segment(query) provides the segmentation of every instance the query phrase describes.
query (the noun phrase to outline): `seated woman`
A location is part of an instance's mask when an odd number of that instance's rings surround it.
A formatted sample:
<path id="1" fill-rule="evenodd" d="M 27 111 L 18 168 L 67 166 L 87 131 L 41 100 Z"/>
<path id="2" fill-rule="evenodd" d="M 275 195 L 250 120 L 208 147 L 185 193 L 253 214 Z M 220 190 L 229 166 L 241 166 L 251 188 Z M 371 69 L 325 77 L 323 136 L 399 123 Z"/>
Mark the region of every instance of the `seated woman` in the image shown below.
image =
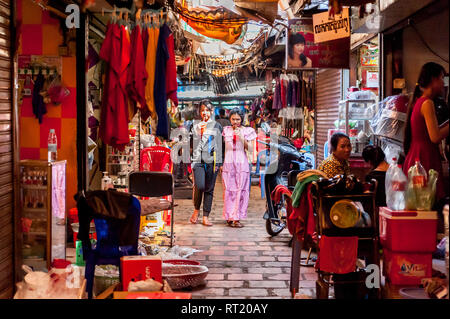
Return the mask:
<path id="1" fill-rule="evenodd" d="M 330 140 L 331 150 L 331 155 L 320 164 L 319 170 L 325 173 L 328 178 L 332 178 L 338 175 L 350 175 L 350 170 L 348 160 L 350 156 L 352 148 L 349 137 L 343 133 L 336 133 L 332 135 Z"/>
<path id="2" fill-rule="evenodd" d="M 376 192 L 376 204 L 378 207 L 382 207 L 386 206 L 385 182 L 386 172 L 389 166 L 385 159 L 385 155 L 382 149 L 378 146 L 368 145 L 363 149 L 362 156 L 365 161 L 371 165 L 372 169 L 373 170 L 366 175 L 366 181 L 368 182 L 374 179 L 378 181 L 378 186 Z"/>

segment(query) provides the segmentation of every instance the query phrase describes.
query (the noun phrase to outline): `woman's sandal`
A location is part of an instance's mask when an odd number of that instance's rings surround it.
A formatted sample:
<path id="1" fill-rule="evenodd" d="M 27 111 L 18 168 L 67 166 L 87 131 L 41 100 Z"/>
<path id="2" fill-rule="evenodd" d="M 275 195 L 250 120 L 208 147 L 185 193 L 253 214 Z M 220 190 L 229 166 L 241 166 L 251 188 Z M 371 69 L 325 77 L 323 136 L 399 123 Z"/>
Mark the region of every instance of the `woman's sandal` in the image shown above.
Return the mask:
<path id="1" fill-rule="evenodd" d="M 231 227 L 241 228 L 245 227 L 238 221 L 234 221 L 236 222 L 233 222 L 233 226 Z"/>
<path id="2" fill-rule="evenodd" d="M 227 221 L 227 226 L 232 227 L 234 227 L 233 222 L 234 221 Z"/>
<path id="3" fill-rule="evenodd" d="M 214 225 L 210 222 L 207 223 L 203 222 L 202 221 L 202 225 L 207 226 L 212 226 Z"/>
<path id="4" fill-rule="evenodd" d="M 196 224 L 197 224 L 198 219 L 198 215 L 197 218 L 193 219 L 192 215 L 189 220 L 191 222 L 189 223 Z"/>

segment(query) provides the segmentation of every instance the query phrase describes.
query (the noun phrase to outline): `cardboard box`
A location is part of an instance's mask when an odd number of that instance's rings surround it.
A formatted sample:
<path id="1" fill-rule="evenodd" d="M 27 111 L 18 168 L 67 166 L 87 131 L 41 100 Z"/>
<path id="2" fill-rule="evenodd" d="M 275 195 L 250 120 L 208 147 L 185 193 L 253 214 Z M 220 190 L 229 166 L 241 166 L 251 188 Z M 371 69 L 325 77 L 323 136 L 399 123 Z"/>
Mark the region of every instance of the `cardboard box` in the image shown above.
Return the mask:
<path id="1" fill-rule="evenodd" d="M 128 285 L 130 281 L 140 281 L 149 279 L 153 279 L 163 284 L 162 273 L 162 262 L 161 257 L 157 256 L 126 256 L 121 258 L 121 266 L 122 282 L 123 290 L 126 291 L 128 290 Z"/>

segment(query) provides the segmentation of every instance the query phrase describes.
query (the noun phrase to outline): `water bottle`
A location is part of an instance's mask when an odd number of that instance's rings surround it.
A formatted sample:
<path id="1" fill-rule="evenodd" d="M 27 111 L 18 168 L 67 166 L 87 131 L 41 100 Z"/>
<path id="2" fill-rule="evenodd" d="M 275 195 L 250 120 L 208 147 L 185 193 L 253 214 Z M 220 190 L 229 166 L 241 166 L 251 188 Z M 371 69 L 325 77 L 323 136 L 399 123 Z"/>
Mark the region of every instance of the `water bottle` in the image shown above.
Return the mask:
<path id="1" fill-rule="evenodd" d="M 392 175 L 390 179 L 390 183 L 388 188 L 386 188 L 386 201 L 388 208 L 396 211 L 400 211 L 405 209 L 406 202 L 405 199 L 405 194 L 406 186 L 408 181 L 401 168 L 401 165 L 397 165 L 397 167 L 392 171 Z"/>
<path id="2" fill-rule="evenodd" d="M 386 172 L 385 183 L 385 187 L 386 191 L 390 186 L 390 183 L 391 177 L 393 173 L 393 172 L 397 167 L 397 158 L 395 157 L 392 158 L 392 162 L 389 166 L 388 170 Z"/>
<path id="3" fill-rule="evenodd" d="M 428 207 L 427 202 L 428 198 L 427 185 L 428 179 L 427 172 L 421 164 L 418 158 L 415 159 L 415 165 L 410 168 L 408 172 L 408 175 L 411 180 L 412 184 L 416 197 L 416 210 L 427 210 Z"/>
<path id="4" fill-rule="evenodd" d="M 57 160 L 57 137 L 55 131 L 55 129 L 50 129 L 49 135 L 48 138 L 48 160 L 49 162 L 53 162 Z"/>

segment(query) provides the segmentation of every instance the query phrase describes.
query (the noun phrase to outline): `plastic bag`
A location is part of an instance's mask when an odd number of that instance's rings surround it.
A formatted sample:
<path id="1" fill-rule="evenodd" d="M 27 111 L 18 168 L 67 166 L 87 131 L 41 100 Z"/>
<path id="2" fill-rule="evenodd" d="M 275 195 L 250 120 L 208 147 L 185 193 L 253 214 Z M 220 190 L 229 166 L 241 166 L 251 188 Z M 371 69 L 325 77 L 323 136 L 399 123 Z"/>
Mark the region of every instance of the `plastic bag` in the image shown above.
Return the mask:
<path id="1" fill-rule="evenodd" d="M 47 90 L 47 92 L 53 104 L 58 105 L 62 103 L 70 94 L 70 91 L 65 87 L 63 85 L 61 81 L 61 76 L 56 76 L 50 84 Z"/>
<path id="2" fill-rule="evenodd" d="M 419 189 L 415 188 L 411 176 L 411 167 L 408 172 L 408 184 L 405 196 L 406 198 L 406 209 L 411 210 L 416 210 L 420 209 L 422 210 L 429 211 L 433 208 L 435 201 L 436 187 L 438 176 L 438 172 L 431 168 L 428 173 L 428 179 L 426 187 Z"/>
<path id="3" fill-rule="evenodd" d="M 396 158 L 398 159 L 403 151 L 402 147 L 396 144 L 387 142 L 385 141 L 383 149 L 383 151 L 385 154 L 386 161 L 388 164 L 392 164 L 392 158 Z"/>
<path id="4" fill-rule="evenodd" d="M 397 95 L 385 98 L 382 102 L 379 103 L 378 111 L 371 123 L 372 128 L 376 135 L 388 137 L 402 142 L 404 138 L 404 128 L 406 121 L 406 113 L 409 101 L 408 95 Z"/>

